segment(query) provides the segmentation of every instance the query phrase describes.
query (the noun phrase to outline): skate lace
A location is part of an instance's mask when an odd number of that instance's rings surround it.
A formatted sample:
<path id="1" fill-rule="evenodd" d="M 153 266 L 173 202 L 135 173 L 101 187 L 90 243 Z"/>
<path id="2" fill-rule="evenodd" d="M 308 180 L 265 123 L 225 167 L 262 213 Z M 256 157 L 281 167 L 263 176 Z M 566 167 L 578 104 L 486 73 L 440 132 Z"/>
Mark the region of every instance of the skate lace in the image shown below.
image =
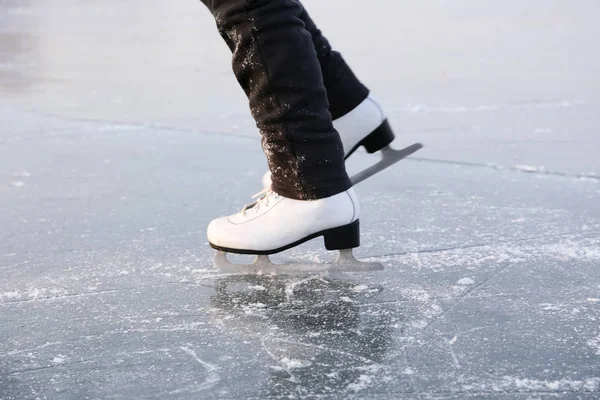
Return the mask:
<path id="1" fill-rule="evenodd" d="M 258 200 L 250 204 L 244 205 L 241 211 L 242 216 L 246 216 L 246 212 L 249 210 L 253 210 L 258 211 L 261 207 L 263 205 L 267 207 L 269 206 L 269 201 L 272 196 L 276 199 L 280 196 L 275 193 L 269 188 L 265 188 L 251 197 L 254 199 L 258 198 Z"/>

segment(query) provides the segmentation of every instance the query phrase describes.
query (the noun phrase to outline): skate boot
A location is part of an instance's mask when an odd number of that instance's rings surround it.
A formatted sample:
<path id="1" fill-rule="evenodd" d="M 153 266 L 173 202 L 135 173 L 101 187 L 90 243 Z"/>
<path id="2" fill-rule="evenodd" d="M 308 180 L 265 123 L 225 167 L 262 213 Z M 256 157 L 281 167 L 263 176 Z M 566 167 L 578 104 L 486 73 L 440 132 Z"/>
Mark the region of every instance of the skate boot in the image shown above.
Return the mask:
<path id="1" fill-rule="evenodd" d="M 369 154 L 381 152 L 381 160 L 377 163 L 351 177 L 352 183 L 356 184 L 381 171 L 422 148 L 423 144 L 417 143 L 400 150 L 396 150 L 390 147 L 395 137 L 388 120 L 381 106 L 373 96 L 369 95 L 364 101 L 348 113 L 333 121 L 334 127 L 340 135 L 344 150 L 344 159 L 348 159 L 361 145 Z M 271 184 L 271 175 L 268 171 L 262 178 L 263 188 L 268 189 Z"/>
<path id="2" fill-rule="evenodd" d="M 207 235 L 211 247 L 217 250 L 215 264 L 221 271 L 237 273 L 298 273 L 334 271 L 364 271 L 382 269 L 381 264 L 360 262 L 353 257 L 352 250 L 360 245 L 359 222 L 360 207 L 353 188 L 330 197 L 316 200 L 297 200 L 284 197 L 270 190 L 256 195 L 261 198 L 251 205 L 243 208 L 239 213 L 213 220 L 208 226 Z M 328 264 L 302 264 L 298 263 L 280 264 L 273 264 L 267 256 L 292 248 L 316 237 L 323 237 L 326 250 L 340 250 L 338 261 Z M 226 253 L 249 254 L 257 255 L 253 264 L 234 264 L 227 260 Z"/>

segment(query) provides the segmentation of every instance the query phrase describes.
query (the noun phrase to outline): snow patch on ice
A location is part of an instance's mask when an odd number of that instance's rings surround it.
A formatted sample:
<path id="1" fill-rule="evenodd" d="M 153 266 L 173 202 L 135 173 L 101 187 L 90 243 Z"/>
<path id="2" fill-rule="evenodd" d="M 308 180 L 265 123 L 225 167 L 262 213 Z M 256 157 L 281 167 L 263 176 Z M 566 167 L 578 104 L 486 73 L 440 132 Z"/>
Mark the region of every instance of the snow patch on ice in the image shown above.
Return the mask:
<path id="1" fill-rule="evenodd" d="M 464 390 L 475 391 L 509 392 L 517 390 L 522 391 L 558 391 L 563 392 L 586 391 L 596 391 L 600 386 L 600 378 L 590 378 L 583 380 L 574 380 L 564 379 L 551 381 L 509 376 L 503 376 L 499 382 L 491 381 L 468 384 L 462 386 Z"/>
<path id="2" fill-rule="evenodd" d="M 283 368 L 289 371 L 290 370 L 310 367 L 313 363 L 307 360 L 292 359 L 287 357 L 282 357 L 279 361 Z"/>
<path id="3" fill-rule="evenodd" d="M 356 286 L 351 290 L 354 292 L 361 292 L 369 289 L 369 286 L 364 284 L 360 284 Z"/>
<path id="4" fill-rule="evenodd" d="M 587 301 L 592 303 L 596 303 L 600 302 L 600 298 L 588 298 Z"/>
<path id="5" fill-rule="evenodd" d="M 540 166 L 536 167 L 536 166 L 527 165 L 517 164 L 514 168 L 520 171 L 533 173 L 534 172 L 545 172 L 545 168 L 544 166 Z"/>
<path id="6" fill-rule="evenodd" d="M 541 249 L 544 254 L 558 260 L 568 261 L 572 260 L 583 261 L 600 261 L 600 244 L 597 239 L 594 245 L 588 240 L 584 241 L 591 245 L 583 245 L 569 241 L 564 241 L 560 243 L 543 245 Z"/>
<path id="7" fill-rule="evenodd" d="M 55 357 L 53 358 L 52 362 L 55 364 L 61 364 L 65 363 L 65 356 L 59 354 Z"/>
<path id="8" fill-rule="evenodd" d="M 598 335 L 598 336 L 592 339 L 587 342 L 587 345 L 592 348 L 596 355 L 600 355 L 600 335 Z"/>
<path id="9" fill-rule="evenodd" d="M 463 249 L 459 248 L 419 254 L 423 267 L 435 271 L 440 271 L 448 267 L 463 267 L 468 265 L 471 269 L 483 265 L 525 262 L 531 260 L 542 259 L 546 261 L 552 260 L 576 262 L 600 262 L 600 238 L 586 238 L 577 240 L 569 238 L 565 238 L 555 243 L 541 243 L 536 241 L 514 244 L 485 245 L 478 247 Z M 414 253 L 409 253 L 396 256 L 378 257 L 377 260 L 381 262 L 392 262 L 396 265 L 400 263 L 414 268 Z M 415 297 L 416 293 L 413 293 L 412 300 L 420 300 Z"/>
<path id="10" fill-rule="evenodd" d="M 264 315 L 264 311 L 267 307 L 265 304 L 257 302 L 258 303 L 252 303 L 246 304 L 241 307 L 242 312 L 246 315 L 251 316 L 249 315 L 254 315 L 259 316 Z"/>
<path id="11" fill-rule="evenodd" d="M 289 302 L 292 298 L 294 294 L 295 289 L 299 286 L 311 281 L 311 280 L 315 279 L 314 277 L 311 277 L 303 279 L 299 280 L 296 280 L 286 284 L 285 287 L 284 291 L 286 295 L 286 300 Z"/>
<path id="12" fill-rule="evenodd" d="M 362 374 L 346 387 L 348 391 L 356 393 L 366 389 L 374 383 L 375 383 L 377 378 L 385 380 L 386 376 L 382 375 L 382 366 L 375 364 L 357 368 L 359 370 L 365 372 Z"/>
<path id="13" fill-rule="evenodd" d="M 260 285 L 252 285 L 248 286 L 248 289 L 258 291 L 263 291 L 267 290 L 264 286 Z"/>
<path id="14" fill-rule="evenodd" d="M 475 282 L 473 279 L 466 277 L 459 280 L 458 280 L 457 284 L 460 285 L 467 286 L 475 284 Z"/>
<path id="15" fill-rule="evenodd" d="M 348 385 L 347 389 L 353 392 L 357 393 L 367 388 L 372 384 L 374 379 L 373 376 L 366 374 L 361 374 L 356 381 Z"/>
<path id="16" fill-rule="evenodd" d="M 21 293 L 17 291 L 9 291 L 11 292 L 0 293 L 0 301 L 2 301 L 4 299 L 17 299 L 21 297 Z"/>
<path id="17" fill-rule="evenodd" d="M 14 181 L 13 183 L 12 181 L 12 186 L 15 187 L 21 187 L 25 186 L 25 182 L 21 181 Z"/>
<path id="18" fill-rule="evenodd" d="M 557 306 L 549 303 L 543 303 L 541 304 L 542 310 L 549 311 L 558 311 L 562 309 Z"/>
<path id="19" fill-rule="evenodd" d="M 403 294 L 408 298 L 415 301 L 426 302 L 430 299 L 430 297 L 429 293 L 424 290 L 420 288 L 416 289 L 407 288 L 404 292 Z"/>
<path id="20" fill-rule="evenodd" d="M 18 300 L 23 301 L 45 299 L 50 299 L 68 294 L 66 290 L 59 288 L 37 288 L 33 287 L 23 291 L 16 290 L 0 293 L 0 303 L 4 301 L 11 301 Z"/>

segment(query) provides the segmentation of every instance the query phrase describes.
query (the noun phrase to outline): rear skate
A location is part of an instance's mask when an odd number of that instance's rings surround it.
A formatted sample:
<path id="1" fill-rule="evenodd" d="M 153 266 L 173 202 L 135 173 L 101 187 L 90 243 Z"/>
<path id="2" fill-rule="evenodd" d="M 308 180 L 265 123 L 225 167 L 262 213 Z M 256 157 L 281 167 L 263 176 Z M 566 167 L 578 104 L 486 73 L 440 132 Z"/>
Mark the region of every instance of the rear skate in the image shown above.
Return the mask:
<path id="1" fill-rule="evenodd" d="M 240 213 L 216 219 L 209 224 L 208 235 L 210 246 L 217 250 L 215 266 L 222 271 L 229 273 L 262 274 L 285 274 L 339 272 L 357 272 L 379 270 L 383 269 L 382 264 L 360 261 L 354 258 L 352 249 L 360 246 L 359 204 L 353 189 L 323 199 L 303 201 L 284 197 L 269 190 L 265 193 L 260 193 L 261 199 L 249 206 L 245 206 Z M 273 264 L 268 256 L 284 251 L 318 237 L 323 237 L 326 250 L 339 251 L 338 259 L 334 263 L 312 264 L 293 263 L 281 264 Z M 227 253 L 257 255 L 252 264 L 241 264 L 231 263 L 227 258 Z"/>
<path id="2" fill-rule="evenodd" d="M 351 181 L 355 185 L 376 174 L 383 171 L 397 162 L 411 155 L 424 147 L 420 142 L 398 150 L 390 147 L 395 137 L 386 115 L 378 101 L 370 94 L 362 103 L 345 115 L 333 121 L 334 127 L 340 135 L 344 151 L 344 159 L 347 160 L 358 148 L 363 147 L 370 154 L 380 152 L 381 156 L 380 161 L 351 177 Z M 268 171 L 263 175 L 262 183 L 264 190 L 271 187 L 271 175 Z"/>

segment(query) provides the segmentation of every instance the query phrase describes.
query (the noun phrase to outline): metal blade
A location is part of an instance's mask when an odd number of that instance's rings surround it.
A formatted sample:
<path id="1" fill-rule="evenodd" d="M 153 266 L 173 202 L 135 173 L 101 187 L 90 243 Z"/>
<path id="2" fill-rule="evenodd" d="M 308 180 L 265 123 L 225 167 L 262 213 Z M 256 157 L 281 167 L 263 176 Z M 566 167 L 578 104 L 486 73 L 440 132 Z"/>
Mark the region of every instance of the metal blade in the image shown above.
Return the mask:
<path id="1" fill-rule="evenodd" d="M 396 150 L 388 146 L 384 147 L 381 151 L 382 158 L 379 162 L 356 174 L 351 178 L 352 184 L 355 185 L 372 176 L 382 171 L 390 166 L 414 153 L 424 146 L 418 142 L 412 145 L 400 150 Z"/>
<path id="2" fill-rule="evenodd" d="M 331 263 L 314 264 L 296 263 L 276 264 L 272 263 L 267 255 L 258 255 L 252 264 L 243 264 L 231 263 L 227 258 L 226 253 L 217 250 L 214 261 L 216 267 L 222 272 L 235 274 L 290 275 L 318 273 L 333 272 L 363 272 L 379 270 L 383 270 L 382 264 L 371 262 L 363 262 L 355 259 L 352 253 L 352 249 L 340 250 L 338 258 L 335 262 Z"/>

